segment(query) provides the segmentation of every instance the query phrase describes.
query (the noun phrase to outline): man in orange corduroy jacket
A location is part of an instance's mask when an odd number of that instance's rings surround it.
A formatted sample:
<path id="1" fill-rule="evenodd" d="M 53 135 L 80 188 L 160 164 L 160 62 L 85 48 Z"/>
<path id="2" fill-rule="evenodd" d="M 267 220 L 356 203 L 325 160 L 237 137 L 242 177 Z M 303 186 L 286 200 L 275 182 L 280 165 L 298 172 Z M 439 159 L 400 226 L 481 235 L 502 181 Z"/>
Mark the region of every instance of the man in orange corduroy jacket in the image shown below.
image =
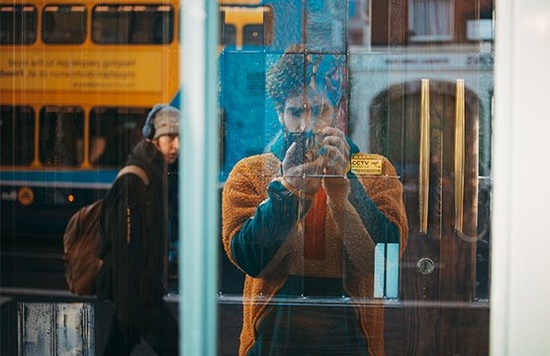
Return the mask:
<path id="1" fill-rule="evenodd" d="M 338 117 L 343 111 L 345 64 L 339 56 L 309 53 L 302 45 L 291 47 L 267 72 L 267 89 L 277 111 L 283 129 L 266 153 L 249 157 L 238 162 L 230 174 L 223 190 L 222 211 L 224 248 L 230 260 L 246 274 L 243 296 L 244 310 L 240 355 L 351 355 L 384 355 L 383 308 L 372 302 L 374 271 L 374 247 L 377 242 L 399 243 L 403 253 L 407 237 L 407 221 L 403 201 L 403 187 L 391 163 L 381 155 L 361 153 L 337 126 Z"/>

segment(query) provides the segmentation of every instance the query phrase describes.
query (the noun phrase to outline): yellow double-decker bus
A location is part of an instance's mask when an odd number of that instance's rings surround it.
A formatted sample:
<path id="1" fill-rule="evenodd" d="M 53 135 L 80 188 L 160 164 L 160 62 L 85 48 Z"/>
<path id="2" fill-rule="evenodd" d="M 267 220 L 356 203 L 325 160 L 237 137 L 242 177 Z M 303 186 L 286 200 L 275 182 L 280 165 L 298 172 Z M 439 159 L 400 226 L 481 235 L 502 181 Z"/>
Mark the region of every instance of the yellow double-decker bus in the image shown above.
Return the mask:
<path id="1" fill-rule="evenodd" d="M 2 54 L 0 58 L 0 108 L 2 119 L 0 130 L 3 147 L 0 158 L 0 166 L 24 167 L 36 169 L 47 167 L 70 167 L 89 168 L 121 165 L 128 150 L 139 138 L 139 129 L 148 109 L 156 103 L 177 101 L 179 78 L 178 40 L 180 11 L 179 1 L 174 0 L 155 3 L 143 0 L 122 3 L 86 1 L 76 3 L 68 0 L 49 2 L 17 0 L 9 3 L 0 3 L 0 45 Z M 238 5 L 242 2 L 225 2 L 220 8 L 221 46 L 232 45 L 240 48 L 244 45 L 262 45 L 272 39 L 264 37 L 265 10 Z M 119 147 L 107 151 L 107 145 L 117 143 Z"/>
<path id="2" fill-rule="evenodd" d="M 156 3 L 140 0 L 122 4 L 89 1 L 79 2 L 61 0 L 54 3 L 19 1 L 0 5 L 1 26 L 0 43 L 2 54 L 0 58 L 0 81 L 2 125 L 0 131 L 3 148 L 0 161 L 1 166 L 24 167 L 43 171 L 47 167 L 54 169 L 74 167 L 89 168 L 96 166 L 119 166 L 128 150 L 139 138 L 142 121 L 150 107 L 159 102 L 171 102 L 179 88 L 178 76 L 179 70 L 177 31 L 179 1 L 167 1 Z M 107 151 L 107 144 L 119 145 L 114 149 Z M 39 175 L 40 181 L 56 181 Z"/>

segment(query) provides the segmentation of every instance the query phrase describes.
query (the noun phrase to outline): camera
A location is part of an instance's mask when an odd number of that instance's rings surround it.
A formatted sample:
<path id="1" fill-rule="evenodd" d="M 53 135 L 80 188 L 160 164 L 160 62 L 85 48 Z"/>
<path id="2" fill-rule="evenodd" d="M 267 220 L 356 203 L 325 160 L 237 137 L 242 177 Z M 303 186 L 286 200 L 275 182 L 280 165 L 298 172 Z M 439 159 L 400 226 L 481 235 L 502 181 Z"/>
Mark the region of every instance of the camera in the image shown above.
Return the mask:
<path id="1" fill-rule="evenodd" d="M 286 135 L 287 150 L 293 143 L 297 143 L 292 158 L 295 164 L 301 164 L 314 161 L 319 156 L 324 134 L 314 133 L 310 131 L 304 132 L 288 132 Z"/>

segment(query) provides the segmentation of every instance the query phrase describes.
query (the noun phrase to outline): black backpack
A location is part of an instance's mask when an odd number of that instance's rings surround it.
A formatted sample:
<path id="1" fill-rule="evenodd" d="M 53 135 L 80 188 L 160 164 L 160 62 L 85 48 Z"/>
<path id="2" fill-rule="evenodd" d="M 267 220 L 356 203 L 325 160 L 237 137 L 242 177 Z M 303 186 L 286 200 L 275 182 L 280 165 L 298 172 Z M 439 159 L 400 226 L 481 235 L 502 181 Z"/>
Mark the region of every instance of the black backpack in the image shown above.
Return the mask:
<path id="1" fill-rule="evenodd" d="M 103 203 L 103 198 L 88 205 L 83 207 L 72 215 L 66 227 L 63 238 L 65 270 L 65 277 L 70 291 L 75 294 L 80 295 L 91 295 L 95 294 L 95 280 L 99 270 L 104 262 L 98 256 L 101 239 L 99 225 L 99 220 Z M 141 168 L 135 165 L 129 165 L 120 170 L 115 180 L 125 174 L 135 174 L 143 181 L 145 185 L 149 185 L 149 179 L 145 171 Z"/>

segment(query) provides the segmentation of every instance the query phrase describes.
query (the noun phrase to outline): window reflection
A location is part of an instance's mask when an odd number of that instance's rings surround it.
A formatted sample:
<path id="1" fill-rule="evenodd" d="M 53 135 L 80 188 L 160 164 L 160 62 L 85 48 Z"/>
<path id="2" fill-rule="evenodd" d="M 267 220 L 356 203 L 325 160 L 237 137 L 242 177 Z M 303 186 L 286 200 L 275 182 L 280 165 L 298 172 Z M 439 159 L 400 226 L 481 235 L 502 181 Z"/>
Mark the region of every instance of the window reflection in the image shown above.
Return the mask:
<path id="1" fill-rule="evenodd" d="M 335 1 L 310 0 L 264 1 L 252 1 L 237 5 L 226 0 L 221 7 L 220 103 L 223 114 L 220 186 L 225 183 L 230 172 L 241 158 L 262 153 L 276 141 L 280 122 L 273 102 L 265 94 L 265 72 L 291 43 L 305 44 L 313 56 L 341 57 L 344 101 L 337 109 L 340 127 L 361 150 L 386 156 L 396 169 L 397 179 L 404 184 L 404 198 L 412 237 L 403 257 L 399 257 L 400 245 L 387 234 L 374 244 L 372 264 L 373 291 L 360 301 L 393 306 L 401 303 L 461 303 L 462 312 L 434 308 L 389 310 L 386 336 L 398 337 L 385 345 L 396 354 L 429 354 L 457 344 L 445 338 L 451 328 L 466 336 L 460 344 L 471 345 L 471 334 L 479 334 L 481 349 L 487 331 L 482 322 L 488 310 L 486 304 L 471 304 L 489 299 L 490 274 L 489 269 L 491 232 L 492 146 L 493 5 L 493 1 L 407 0 L 388 3 L 365 0 Z M 35 102 L 28 107 L 26 89 L 15 106 L 8 106 L 14 93 L 7 78 L 0 120 L 0 166 L 28 166 L 30 171 L 41 165 L 59 167 L 73 166 L 84 170 L 122 166 L 129 150 L 141 137 L 140 129 L 148 109 L 107 106 L 91 101 L 85 109 L 78 102 L 59 104 L 59 93 L 45 93 L 46 99 L 57 104 Z M 96 45 L 139 44 L 166 44 L 174 41 L 174 8 L 167 4 L 126 5 L 94 4 L 90 34 L 86 33 L 86 13 L 79 6 L 47 5 L 40 16 L 34 6 L 1 4 L 0 9 L 0 44 L 30 45 L 42 39 L 37 45 L 69 43 L 89 45 L 84 37 L 89 36 Z M 459 235 L 453 228 L 454 181 L 455 93 L 453 88 L 456 79 L 463 79 L 466 85 L 467 165 L 465 211 L 466 231 Z M 427 232 L 420 232 L 418 226 L 420 82 L 423 78 L 430 80 L 431 100 L 430 104 L 429 211 Z M 310 311 L 316 303 L 326 306 L 349 303 L 349 295 L 340 283 L 323 289 L 306 277 L 292 280 L 277 300 L 286 303 L 299 301 Z M 238 309 L 242 303 L 244 274 L 223 254 L 221 258 L 220 301 L 231 300 L 229 308 Z M 45 200 L 66 206 L 69 192 L 79 199 L 93 200 L 71 191 L 55 187 Z M 12 205 L 18 205 L 16 190 L 3 190 L 4 198 Z M 433 261 L 431 273 L 421 273 L 419 261 Z M 436 329 L 442 336 L 440 341 L 430 341 L 426 334 Z M 241 319 L 233 320 L 228 334 L 237 333 Z M 16 213 L 19 228 L 26 229 L 25 215 Z M 17 230 L 6 224 L 13 219 L 3 219 L 3 231 Z M 449 354 L 468 354 L 474 347 L 455 351 Z M 278 323 L 293 324 L 292 318 L 278 319 Z M 299 260 L 300 271 L 306 270 L 304 260 Z M 238 347 L 238 335 L 234 335 L 232 345 Z M 174 263 L 176 257 L 172 248 L 169 260 Z M 406 323 L 397 319 L 407 313 Z M 469 309 L 482 310 L 481 317 Z M 307 87 L 309 82 L 302 76 L 303 86 Z M 44 53 L 41 48 L 27 53 Z M 335 309 L 325 311 L 332 318 Z M 101 92 L 100 99 L 112 94 Z M 264 173 L 258 170 L 253 173 L 259 177 Z M 110 176 L 101 183 L 107 186 Z M 18 69 L 9 75 L 23 73 Z"/>
<path id="2" fill-rule="evenodd" d="M 53 6 L 46 6 L 43 10 L 43 31 L 42 31 L 44 43 L 59 43 L 57 44 L 69 43 L 74 44 L 83 43 L 86 37 L 87 24 L 86 19 L 87 12 L 83 5 L 57 5 Z"/>
<path id="3" fill-rule="evenodd" d="M 36 8 L 32 5 L 6 5 L 2 4 L 0 7 L 0 44 L 31 44 L 35 42 L 37 37 L 37 13 Z"/>
<path id="4" fill-rule="evenodd" d="M 424 341 L 437 324 L 445 331 L 456 323 L 466 329 L 467 318 L 476 318 L 476 336 L 465 335 L 464 349 L 457 352 L 486 354 L 488 336 L 489 260 L 491 185 L 491 140 L 493 69 L 493 33 L 489 30 L 494 20 L 492 1 L 454 1 L 406 0 L 389 4 L 365 0 L 335 2 L 316 0 L 271 2 L 273 17 L 273 42 L 261 49 L 247 52 L 226 48 L 221 54 L 221 105 L 224 115 L 224 157 L 221 178 L 227 185 L 228 174 L 242 157 L 268 152 L 276 141 L 280 115 L 275 115 L 277 103 L 268 97 L 256 100 L 257 91 L 251 91 L 252 73 L 265 73 L 289 45 L 299 42 L 307 47 L 312 56 L 344 56 L 346 103 L 342 109 L 339 124 L 362 151 L 384 155 L 395 166 L 398 180 L 404 185 L 403 197 L 408 219 L 409 243 L 403 255 L 399 244 L 389 238 L 375 243 L 373 250 L 373 291 L 363 300 L 369 303 L 435 303 L 444 302 L 461 303 L 449 310 L 412 308 L 389 310 L 385 332 L 395 332 L 399 339 L 385 344 L 388 354 L 431 354 L 446 347 L 446 341 Z M 428 139 L 428 200 L 427 227 L 425 231 L 419 226 L 420 100 L 422 79 L 428 80 L 430 89 Z M 303 296 L 306 305 L 328 300 L 337 303 L 342 301 L 332 294 L 327 296 L 315 289 L 307 278 L 299 278 L 298 287 L 280 295 L 277 301 L 290 300 L 296 295 Z M 465 83 L 465 144 L 463 153 L 455 152 L 457 80 Z M 219 293 L 224 297 L 238 293 L 242 276 L 224 259 Z M 456 198 L 457 161 L 464 158 L 464 200 Z M 463 216 L 463 228 L 457 230 L 455 212 L 458 200 Z M 301 77 L 305 93 L 310 81 L 307 65 Z M 292 318 L 276 320 L 286 325 L 292 325 Z M 300 111 L 290 107 L 292 112 L 309 112 L 306 104 Z M 252 175 L 266 177 L 265 172 L 257 170 Z M 256 301 L 243 294 L 246 304 Z M 397 325 L 409 325 L 405 331 Z M 351 297 L 341 288 L 344 297 Z M 308 264 L 302 259 L 301 266 Z"/>
<path id="5" fill-rule="evenodd" d="M 263 29 L 263 25 L 246 25 L 243 30 L 243 45 L 263 45 L 264 43 Z"/>
<path id="6" fill-rule="evenodd" d="M 240 6 L 237 4 L 225 4 L 220 7 L 220 48 L 230 47 L 234 46 L 239 49 L 250 46 L 253 47 L 269 45 L 273 40 L 272 25 L 273 27 L 273 14 L 270 6 Z"/>
<path id="7" fill-rule="evenodd" d="M 43 164 L 51 166 L 75 166 L 79 164 L 83 161 L 83 132 L 84 114 L 82 108 L 76 107 L 65 107 L 50 106 L 43 108 L 40 112 L 40 124 L 39 159 Z"/>
<path id="8" fill-rule="evenodd" d="M 94 7 L 92 15 L 92 40 L 97 43 L 104 44 L 166 44 L 172 42 L 174 35 L 174 11 L 171 5 L 98 5 Z"/>
<path id="9" fill-rule="evenodd" d="M 227 257 L 246 274 L 242 295 L 245 305 L 240 351 L 244 353 L 300 354 L 324 350 L 344 354 L 367 354 L 367 347 L 380 348 L 383 319 L 378 310 L 366 308 L 366 304 L 374 297 L 376 243 L 381 244 L 382 261 L 390 250 L 397 253 L 388 271 L 382 263 L 380 296 L 396 295 L 396 263 L 406 244 L 407 228 L 402 186 L 390 161 L 383 156 L 363 153 L 343 132 L 347 119 L 346 54 L 317 53 L 301 43 L 288 48 L 283 55 L 273 55 L 266 73 L 266 92 L 279 119 L 279 130 L 263 153 L 243 158 L 233 168 L 224 185 L 222 200 L 222 237 Z"/>
<path id="10" fill-rule="evenodd" d="M 0 142 L 2 142 L 2 147 L 0 150 L 0 165 L 11 165 L 22 166 L 31 164 L 34 157 L 34 112 L 32 108 L 28 106 L 0 106 Z"/>
<path id="11" fill-rule="evenodd" d="M 409 0 L 409 30 L 411 41 L 449 41 L 453 39 L 454 17 L 454 0 Z"/>
<path id="12" fill-rule="evenodd" d="M 126 158 L 131 150 L 142 138 L 142 128 L 148 112 L 146 108 L 97 107 L 91 109 L 90 118 L 90 126 L 89 159 L 92 165 L 100 167 L 119 167 L 125 164 Z"/>

